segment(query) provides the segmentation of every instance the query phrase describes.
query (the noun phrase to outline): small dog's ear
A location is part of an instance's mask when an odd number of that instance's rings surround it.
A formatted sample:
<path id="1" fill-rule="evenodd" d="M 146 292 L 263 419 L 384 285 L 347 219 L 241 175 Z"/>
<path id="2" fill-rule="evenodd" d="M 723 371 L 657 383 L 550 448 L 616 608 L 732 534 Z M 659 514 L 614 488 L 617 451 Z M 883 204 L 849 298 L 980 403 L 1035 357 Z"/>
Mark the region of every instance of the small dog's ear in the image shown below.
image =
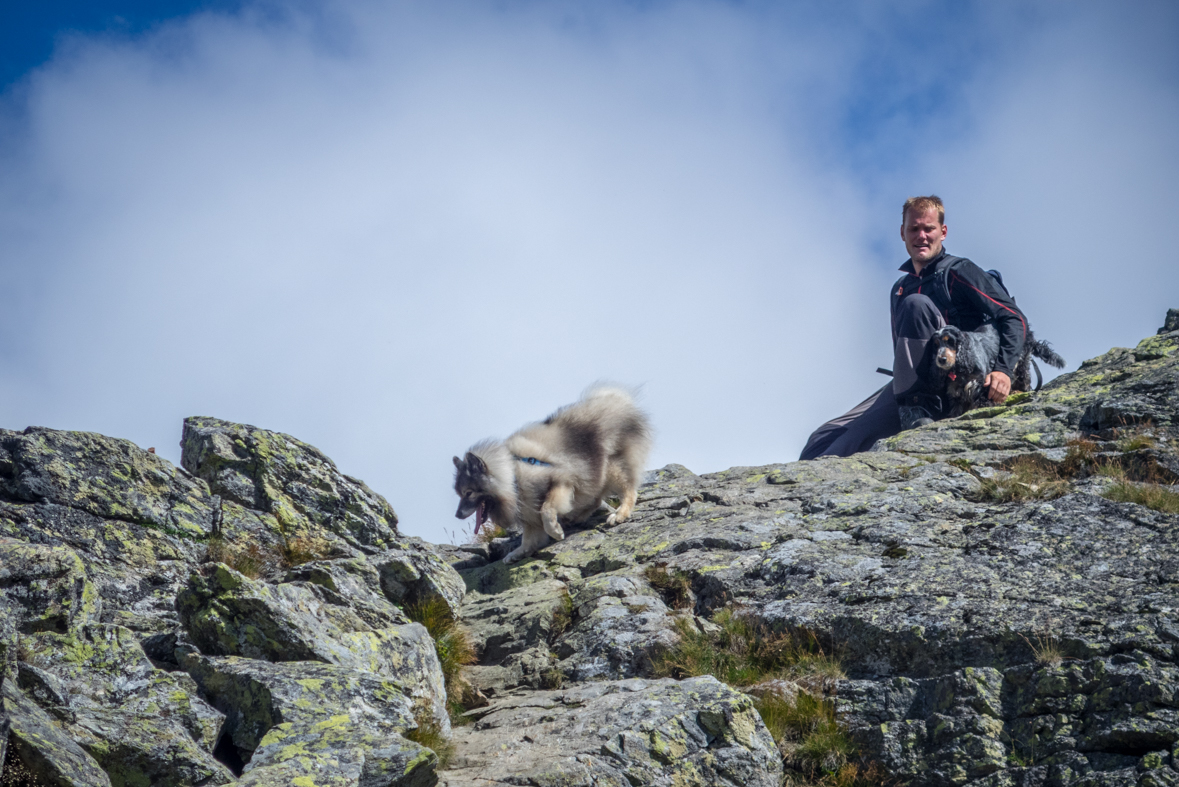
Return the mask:
<path id="1" fill-rule="evenodd" d="M 462 460 L 461 460 L 456 456 L 453 457 L 453 462 L 457 470 L 461 470 L 463 466 Z"/>
<path id="2" fill-rule="evenodd" d="M 487 475 L 487 466 L 480 457 L 468 451 L 465 457 L 466 465 L 470 473 L 477 475 Z"/>

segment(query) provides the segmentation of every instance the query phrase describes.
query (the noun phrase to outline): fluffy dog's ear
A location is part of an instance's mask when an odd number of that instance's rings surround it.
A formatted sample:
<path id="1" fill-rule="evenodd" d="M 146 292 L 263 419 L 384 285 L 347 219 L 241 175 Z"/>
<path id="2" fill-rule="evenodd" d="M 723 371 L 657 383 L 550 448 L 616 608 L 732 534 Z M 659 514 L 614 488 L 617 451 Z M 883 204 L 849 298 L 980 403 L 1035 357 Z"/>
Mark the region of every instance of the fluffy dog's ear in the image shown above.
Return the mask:
<path id="1" fill-rule="evenodd" d="M 457 470 L 462 470 L 463 465 L 462 461 L 456 456 L 453 457 L 453 462 Z"/>
<path id="2" fill-rule="evenodd" d="M 486 475 L 488 471 L 485 463 L 480 457 L 468 451 L 464 459 L 469 472 L 475 475 Z"/>

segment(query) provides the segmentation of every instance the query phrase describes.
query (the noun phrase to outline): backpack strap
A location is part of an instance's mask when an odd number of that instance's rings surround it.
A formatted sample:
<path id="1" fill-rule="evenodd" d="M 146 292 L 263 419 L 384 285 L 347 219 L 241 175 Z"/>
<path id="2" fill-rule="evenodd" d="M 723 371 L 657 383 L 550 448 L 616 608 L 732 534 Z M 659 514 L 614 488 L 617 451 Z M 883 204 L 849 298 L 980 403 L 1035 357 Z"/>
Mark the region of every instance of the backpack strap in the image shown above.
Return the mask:
<path id="1" fill-rule="evenodd" d="M 938 269 L 934 272 L 932 286 L 929 296 L 936 306 L 946 317 L 947 323 L 952 325 L 956 324 L 957 310 L 952 301 L 949 286 L 949 276 L 952 271 L 963 263 L 966 259 L 950 255 L 946 255 L 940 263 Z"/>

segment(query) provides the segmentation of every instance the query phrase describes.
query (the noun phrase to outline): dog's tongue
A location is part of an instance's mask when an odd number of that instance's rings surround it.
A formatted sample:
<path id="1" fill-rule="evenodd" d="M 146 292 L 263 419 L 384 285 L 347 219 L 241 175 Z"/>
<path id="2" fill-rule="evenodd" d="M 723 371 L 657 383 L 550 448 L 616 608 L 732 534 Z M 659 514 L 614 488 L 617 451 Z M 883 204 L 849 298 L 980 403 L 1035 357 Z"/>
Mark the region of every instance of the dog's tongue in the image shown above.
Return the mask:
<path id="1" fill-rule="evenodd" d="M 483 503 L 481 503 L 477 506 L 476 515 L 476 521 L 475 534 L 478 534 L 485 520 L 485 507 Z"/>

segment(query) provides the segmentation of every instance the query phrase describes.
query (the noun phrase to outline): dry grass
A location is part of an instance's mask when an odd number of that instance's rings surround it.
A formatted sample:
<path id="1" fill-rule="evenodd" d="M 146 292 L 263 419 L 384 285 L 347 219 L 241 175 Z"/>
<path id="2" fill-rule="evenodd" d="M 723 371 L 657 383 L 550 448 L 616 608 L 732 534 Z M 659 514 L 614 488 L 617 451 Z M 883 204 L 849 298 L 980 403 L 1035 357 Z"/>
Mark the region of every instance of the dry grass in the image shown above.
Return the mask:
<path id="1" fill-rule="evenodd" d="M 1070 491 L 1070 482 L 1060 474 L 1060 470 L 1051 466 L 1042 458 L 1030 456 L 1021 456 L 1012 461 L 1005 469 L 1005 474 L 994 478 L 984 478 L 980 480 L 981 485 L 978 495 L 981 500 L 997 502 L 1020 502 L 1030 500 L 1047 500 L 1059 497 Z"/>
<path id="2" fill-rule="evenodd" d="M 1093 436 L 1079 436 L 1066 443 L 1067 451 L 1063 460 L 1055 467 L 1040 456 L 1018 457 L 1003 468 L 1006 472 L 998 477 L 985 479 L 980 477 L 981 486 L 978 498 L 983 501 L 1008 502 L 1056 498 L 1070 492 L 1072 480 L 1094 476 L 1113 478 L 1115 482 L 1102 493 L 1104 497 L 1117 502 L 1135 503 L 1165 513 L 1179 513 L 1179 491 L 1172 483 L 1175 475 L 1161 468 L 1152 456 L 1145 452 L 1159 447 L 1150 423 L 1127 429 L 1114 430 L 1108 440 L 1101 440 Z M 979 477 L 977 472 L 965 460 L 950 460 L 953 464 Z"/>
<path id="3" fill-rule="evenodd" d="M 1095 441 L 1083 439 L 1069 441 L 1069 452 L 1061 466 L 1074 476 L 1097 475 L 1113 478 L 1115 482 L 1102 493 L 1104 497 L 1116 502 L 1137 504 L 1164 513 L 1179 513 L 1179 493 L 1174 486 L 1163 482 L 1173 479 L 1173 475 L 1161 470 L 1153 459 L 1140 453 L 1155 448 L 1157 443 L 1149 424 L 1130 430 L 1114 430 L 1113 439 L 1120 455 L 1100 456 Z"/>
<path id="4" fill-rule="evenodd" d="M 691 608 L 694 603 L 689 575 L 679 570 L 668 571 L 666 564 L 651 564 L 645 568 L 644 575 L 647 580 L 658 592 L 668 607 L 679 610 Z"/>
<path id="5" fill-rule="evenodd" d="M 1043 666 L 1057 666 L 1066 659 L 1062 645 L 1056 637 L 1046 633 L 1038 633 L 1031 639 L 1023 635 L 1019 635 L 1031 649 L 1036 663 Z"/>
<path id="6" fill-rule="evenodd" d="M 24 637 L 18 634 L 17 637 L 16 660 L 23 663 L 30 664 L 34 664 L 36 655 Z"/>
<path id="7" fill-rule="evenodd" d="M 230 543 L 221 538 L 211 538 L 206 546 L 206 561 L 222 563 L 251 579 L 257 579 L 286 569 L 288 565 L 286 558 L 281 554 L 273 550 L 267 549 L 255 542 L 242 545 Z"/>
<path id="8" fill-rule="evenodd" d="M 1060 474 L 1072 478 L 1082 477 L 1090 474 L 1102 463 L 1098 456 L 1099 448 L 1095 441 L 1083 437 L 1079 437 L 1068 441 L 1066 455 L 1060 466 Z"/>
<path id="9" fill-rule="evenodd" d="M 327 558 L 331 553 L 331 543 L 325 538 L 314 536 L 298 536 L 285 540 L 283 554 L 290 567 Z"/>
<path id="10" fill-rule="evenodd" d="M 469 689 L 469 683 L 464 675 L 464 667 L 476 662 L 476 654 L 468 632 L 453 615 L 445 601 L 437 596 L 418 603 L 407 605 L 404 611 L 410 619 L 423 625 L 432 637 L 442 670 L 447 691 L 448 705 L 452 717 L 456 717 L 466 710 L 463 706 L 463 699 Z"/>

